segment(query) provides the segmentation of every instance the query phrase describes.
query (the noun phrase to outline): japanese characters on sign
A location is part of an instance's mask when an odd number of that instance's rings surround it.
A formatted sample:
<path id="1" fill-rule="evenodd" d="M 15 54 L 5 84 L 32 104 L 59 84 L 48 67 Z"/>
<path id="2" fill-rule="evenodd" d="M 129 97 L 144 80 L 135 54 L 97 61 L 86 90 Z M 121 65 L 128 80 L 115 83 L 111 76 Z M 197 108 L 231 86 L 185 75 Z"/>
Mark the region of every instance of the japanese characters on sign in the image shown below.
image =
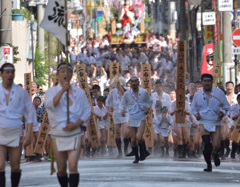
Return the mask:
<path id="1" fill-rule="evenodd" d="M 214 50 L 214 46 L 212 43 L 210 44 L 205 45 L 204 49 L 204 53 L 202 65 L 202 70 L 201 74 L 206 74 L 204 73 L 212 74 L 213 64 L 213 56 Z"/>
<path id="2" fill-rule="evenodd" d="M 79 64 L 81 65 L 77 65 L 76 70 L 77 68 L 77 74 L 79 85 L 86 93 L 87 96 L 90 104 L 91 106 L 92 112 L 93 110 L 93 108 L 91 100 L 90 91 L 88 86 L 86 73 L 84 64 Z M 96 120 L 92 113 L 90 119 L 88 126 L 87 127 L 88 135 L 90 136 L 91 146 L 93 147 L 97 147 L 99 144 L 99 142 L 97 130 L 96 121 Z"/>
<path id="3" fill-rule="evenodd" d="M 65 18 L 65 13 L 64 15 L 65 9 L 64 11 L 64 6 L 60 6 L 60 5 L 56 0 L 55 3 L 55 7 L 53 7 L 53 15 L 48 16 L 48 20 L 51 21 L 55 22 L 53 23 L 58 23 L 59 28 L 61 26 L 65 27 L 65 22 L 64 24 Z"/>
<path id="4" fill-rule="evenodd" d="M 44 148 L 48 135 L 50 128 L 50 126 L 47 113 L 46 111 L 45 114 L 44 114 L 41 128 L 39 130 L 38 138 L 35 146 L 34 153 L 42 154 Z"/>
<path id="5" fill-rule="evenodd" d="M 186 41 L 178 41 L 177 61 L 177 91 L 176 89 L 177 94 L 176 101 L 176 107 L 178 110 L 178 112 L 176 112 L 176 123 L 185 123 L 185 115 L 184 111 L 185 107 L 185 93 L 186 75 L 186 48 L 187 46 Z"/>
<path id="6" fill-rule="evenodd" d="M 24 76 L 24 81 L 25 89 L 29 94 L 31 97 L 31 73 L 25 73 Z"/>
<path id="7" fill-rule="evenodd" d="M 150 114 L 146 116 L 146 120 L 147 122 L 144 133 L 145 139 L 146 147 L 153 147 L 154 143 L 153 136 L 154 130 L 153 132 L 153 127 L 152 112 L 150 112 Z M 142 88 L 146 89 L 149 93 L 151 96 L 151 65 L 149 64 L 142 64 L 141 68 L 142 70 Z"/>
<path id="8" fill-rule="evenodd" d="M 116 146 L 115 139 L 115 130 L 114 125 L 113 118 L 109 116 L 108 119 L 108 128 L 107 145 L 110 146 Z M 119 74 L 119 63 L 115 62 L 111 62 L 110 65 L 110 81 L 114 76 L 118 76 Z M 109 91 L 111 91 L 111 86 L 110 89 Z M 111 110 L 113 111 L 112 107 Z"/>
<path id="9" fill-rule="evenodd" d="M 216 21 L 215 12 L 204 12 L 202 13 L 203 25 L 207 26 L 205 25 L 215 25 L 216 23 Z"/>
<path id="10" fill-rule="evenodd" d="M 119 63 L 115 62 L 116 63 L 113 62 L 111 63 L 110 64 L 110 79 L 111 79 L 115 76 L 119 74 Z"/>
<path id="11" fill-rule="evenodd" d="M 31 73 L 25 73 L 24 76 L 24 81 L 25 89 L 28 93 L 30 96 L 31 98 Z M 31 144 L 30 145 L 26 147 L 26 156 L 30 156 L 33 155 L 33 141 L 31 141 Z M 27 133 L 29 129 L 30 130 L 32 130 L 27 127 L 29 126 L 25 124 L 25 129 Z M 33 133 L 32 136 L 31 140 L 34 140 L 33 139 Z"/>
<path id="12" fill-rule="evenodd" d="M 114 17 L 112 18 L 111 19 L 111 32 L 114 36 L 116 33 L 116 21 Z"/>
<path id="13" fill-rule="evenodd" d="M 233 9 L 233 0 L 218 0 L 218 11 L 232 11 Z"/>

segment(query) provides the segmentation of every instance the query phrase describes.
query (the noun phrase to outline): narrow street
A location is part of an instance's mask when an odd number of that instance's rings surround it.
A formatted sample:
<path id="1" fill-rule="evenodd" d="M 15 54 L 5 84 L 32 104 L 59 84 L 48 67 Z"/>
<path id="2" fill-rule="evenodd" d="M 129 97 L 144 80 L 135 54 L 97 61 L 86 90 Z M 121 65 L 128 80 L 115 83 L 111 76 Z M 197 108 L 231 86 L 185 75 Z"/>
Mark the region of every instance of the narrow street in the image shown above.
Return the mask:
<path id="1" fill-rule="evenodd" d="M 84 159 L 79 161 L 80 181 L 80 187 L 149 187 L 172 186 L 187 186 L 191 187 L 206 186 L 240 186 L 240 171 L 239 158 L 235 161 L 228 159 L 222 162 L 221 166 L 217 168 L 214 165 L 212 173 L 202 172 L 203 168 L 206 166 L 203 158 L 195 159 L 180 159 L 174 160 L 171 158 L 158 159 L 160 158 L 150 158 L 145 161 L 138 164 L 132 164 L 132 159 L 126 158 L 121 159 Z M 22 171 L 22 178 L 20 184 L 23 187 L 32 187 L 36 186 L 47 187 L 57 187 L 59 186 L 55 172 L 51 177 L 50 172 L 50 162 L 45 161 L 40 163 L 28 162 L 22 161 L 21 167 Z M 10 175 L 9 166 L 6 167 L 7 179 L 7 186 L 10 186 Z"/>

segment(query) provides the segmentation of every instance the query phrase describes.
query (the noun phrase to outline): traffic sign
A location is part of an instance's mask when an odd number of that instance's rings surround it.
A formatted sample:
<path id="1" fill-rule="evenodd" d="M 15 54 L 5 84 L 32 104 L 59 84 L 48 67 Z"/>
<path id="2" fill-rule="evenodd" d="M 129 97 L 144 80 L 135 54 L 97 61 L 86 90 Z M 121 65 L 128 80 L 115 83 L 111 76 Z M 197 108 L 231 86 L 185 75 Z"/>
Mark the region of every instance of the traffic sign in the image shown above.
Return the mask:
<path id="1" fill-rule="evenodd" d="M 233 47 L 232 50 L 232 55 L 239 55 L 240 53 L 240 47 Z"/>
<path id="2" fill-rule="evenodd" d="M 216 12 L 203 12 L 202 14 L 203 20 L 203 24 L 204 26 L 209 25 L 215 25 L 216 24 L 215 13 Z"/>
<path id="3" fill-rule="evenodd" d="M 240 29 L 236 29 L 233 33 L 232 36 L 232 40 L 233 42 L 236 46 L 240 47 Z"/>
<path id="4" fill-rule="evenodd" d="M 218 3 L 218 10 L 221 11 L 232 11 L 233 9 L 233 0 L 219 0 Z"/>

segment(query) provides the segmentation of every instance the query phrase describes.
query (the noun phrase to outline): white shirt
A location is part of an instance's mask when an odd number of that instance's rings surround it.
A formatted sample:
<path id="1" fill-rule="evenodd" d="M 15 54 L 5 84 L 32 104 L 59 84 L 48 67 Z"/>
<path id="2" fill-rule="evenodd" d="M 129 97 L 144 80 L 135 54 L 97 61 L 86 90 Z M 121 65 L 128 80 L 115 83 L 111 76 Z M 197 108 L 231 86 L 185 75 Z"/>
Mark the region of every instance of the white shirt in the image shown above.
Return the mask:
<path id="1" fill-rule="evenodd" d="M 127 33 L 126 31 L 126 35 L 127 39 L 132 41 L 135 39 L 133 38 L 137 36 L 137 33 L 134 31 L 130 32 L 132 31 L 128 31 Z"/>
<path id="2" fill-rule="evenodd" d="M 136 98 L 132 90 L 133 89 L 131 89 L 124 93 L 120 106 L 119 105 L 120 110 L 128 111 L 129 113 L 129 118 L 134 119 L 140 120 L 144 120 L 145 118 L 144 110 L 147 106 L 147 108 L 151 108 L 153 102 L 147 90 L 145 89 L 139 88 L 138 94 L 138 98 Z"/>
<path id="3" fill-rule="evenodd" d="M 232 106 L 233 110 L 231 113 L 231 119 L 236 116 L 240 113 L 240 105 L 238 104 L 236 104 Z M 235 119 L 234 121 L 236 124 L 237 120 L 237 119 Z"/>
<path id="4" fill-rule="evenodd" d="M 175 110 L 176 106 L 176 100 L 171 103 L 170 112 L 173 112 Z M 190 106 L 188 101 L 185 101 L 185 110 L 188 112 L 190 112 Z M 185 117 L 185 121 L 189 121 L 189 115 L 186 115 Z M 175 115 L 174 113 L 173 118 L 175 121 Z"/>
<path id="5" fill-rule="evenodd" d="M 162 95 L 162 97 L 160 101 L 162 104 L 162 106 L 166 106 L 168 109 L 168 111 L 170 111 L 171 103 L 171 99 L 169 95 L 167 93 L 163 92 Z M 159 101 L 159 97 L 157 93 L 158 92 L 154 92 L 152 95 L 153 104 L 152 107 L 154 112 L 154 116 L 156 113 L 156 108 L 155 110 L 156 101 Z"/>
<path id="6" fill-rule="evenodd" d="M 3 128 L 13 128 L 22 126 L 22 117 L 25 116 L 26 122 L 28 124 L 33 123 L 33 124 L 37 123 L 36 112 L 36 111 L 29 95 L 23 88 L 13 83 L 10 93 L 10 96 L 8 106 L 6 103 L 6 99 L 5 95 L 8 91 L 3 87 L 1 82 L 0 87 L 0 127 Z"/>
<path id="7" fill-rule="evenodd" d="M 156 125 L 158 125 L 160 129 L 169 129 L 169 127 L 174 123 L 172 122 L 172 118 L 168 113 L 166 116 L 167 121 L 164 121 L 160 124 L 161 121 L 163 116 L 161 113 L 157 118 L 156 121 Z"/>
<path id="8" fill-rule="evenodd" d="M 223 110 L 231 111 L 232 109 L 225 96 L 223 91 L 220 89 L 213 87 L 209 101 L 209 105 L 207 107 L 207 97 L 204 92 L 203 89 L 197 92 L 194 96 L 191 107 L 191 112 L 194 116 L 198 113 L 200 114 L 201 118 L 199 122 L 199 124 L 203 124 L 205 129 L 211 132 L 215 132 L 215 127 L 221 125 L 221 123 L 218 119 L 220 112 Z"/>
<path id="9" fill-rule="evenodd" d="M 78 54 L 77 59 L 79 62 L 80 60 L 83 61 L 84 59 L 87 55 L 86 56 L 86 51 L 82 52 L 84 53 L 81 52 Z"/>
<path id="10" fill-rule="evenodd" d="M 114 113 L 117 112 L 121 112 L 119 108 L 120 102 L 121 104 L 121 100 L 123 96 L 123 94 L 121 97 L 117 88 L 115 88 L 111 90 L 106 100 L 106 106 L 111 107 L 113 107 Z"/>
<path id="11" fill-rule="evenodd" d="M 97 104 L 95 107 L 94 105 L 94 111 L 97 115 L 101 116 L 101 119 L 96 118 L 98 119 L 97 120 L 98 126 L 104 125 L 105 127 L 108 122 L 108 118 L 107 117 L 105 121 L 103 118 L 107 113 L 107 110 L 105 106 L 103 106 L 101 110 L 98 106 Z"/>
<path id="12" fill-rule="evenodd" d="M 95 64 L 96 62 L 95 58 L 93 56 L 87 57 L 89 56 L 85 56 L 83 60 L 83 63 L 87 65 Z"/>
<path id="13" fill-rule="evenodd" d="M 57 95 L 62 88 L 61 84 L 59 83 L 58 85 L 48 89 L 45 94 L 45 103 L 48 114 L 50 124 L 51 128 L 51 133 L 53 134 L 57 131 L 53 131 L 56 129 L 58 131 L 62 131 L 62 127 L 63 129 L 67 124 L 67 105 L 66 92 L 63 94 L 57 106 L 55 108 L 53 102 L 53 98 Z M 71 86 L 73 91 L 73 96 L 69 95 L 69 99 L 71 99 L 73 103 L 73 105 L 69 107 L 69 114 L 70 122 L 76 122 L 81 119 L 85 123 L 83 124 L 87 125 L 91 114 L 91 108 L 88 99 L 84 90 L 80 88 L 74 87 L 76 86 Z"/>
<path id="14" fill-rule="evenodd" d="M 120 56 L 120 58 L 119 62 L 123 71 L 125 71 L 130 64 L 131 62 L 130 58 L 127 56 Z"/>
<path id="15" fill-rule="evenodd" d="M 148 57 L 146 55 L 146 53 L 145 55 L 142 51 L 140 54 L 139 61 L 141 64 L 146 64 L 148 61 Z"/>

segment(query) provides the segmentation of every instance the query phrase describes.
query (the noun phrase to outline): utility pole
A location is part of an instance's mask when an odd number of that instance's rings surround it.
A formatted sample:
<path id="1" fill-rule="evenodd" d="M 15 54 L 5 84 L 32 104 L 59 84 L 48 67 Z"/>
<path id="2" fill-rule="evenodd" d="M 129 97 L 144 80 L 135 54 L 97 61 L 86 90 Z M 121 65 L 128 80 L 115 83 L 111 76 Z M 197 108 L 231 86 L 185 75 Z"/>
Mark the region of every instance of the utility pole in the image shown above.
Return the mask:
<path id="1" fill-rule="evenodd" d="M 83 35 L 83 37 L 86 38 L 86 25 L 87 15 L 87 11 L 86 0 L 84 0 L 82 1 L 83 9 L 83 13 L 85 13 L 84 16 L 85 16 L 82 26 L 83 31 L 82 29 Z"/>
<path id="2" fill-rule="evenodd" d="M 223 82 L 224 86 L 225 84 L 228 80 L 228 71 L 231 66 L 232 60 L 232 54 L 231 35 L 232 31 L 231 18 L 231 12 L 222 12 L 223 18 L 223 29 L 222 27 L 223 33 L 223 79 L 224 77 Z M 234 81 L 233 79 L 232 81 Z"/>
<path id="3" fill-rule="evenodd" d="M 168 15 L 169 19 L 169 28 L 168 33 L 172 38 L 173 39 L 177 38 L 176 37 L 176 21 L 174 15 L 175 17 L 176 6 L 176 2 L 174 1 L 170 1 L 168 2 L 169 4 L 169 12 L 168 10 L 169 14 L 168 12 L 169 16 Z"/>
<path id="4" fill-rule="evenodd" d="M 234 30 L 238 29 L 237 28 L 237 12 L 238 4 L 238 0 L 234 0 L 233 4 L 234 12 Z M 234 56 L 235 68 L 235 85 L 239 84 L 238 83 L 238 60 L 237 55 Z"/>
<path id="5" fill-rule="evenodd" d="M 48 32 L 48 87 L 52 86 L 50 84 L 50 67 L 51 63 L 50 65 L 51 59 L 51 33 Z"/>
<path id="6" fill-rule="evenodd" d="M 187 40 L 186 27 L 186 11 L 185 4 L 185 0 L 180 0 L 180 12 L 179 21 L 180 35 L 181 33 L 180 38 L 180 40 Z"/>
<path id="7" fill-rule="evenodd" d="M 11 5 L 11 1 L 9 0 L 1 0 L 0 19 L 0 46 L 4 46 L 7 45 L 11 46 L 12 44 L 12 16 Z"/>
<path id="8" fill-rule="evenodd" d="M 34 19 L 34 15 L 32 15 L 30 23 L 31 25 L 31 40 L 32 50 L 31 48 L 32 52 L 32 72 L 33 82 L 35 82 L 35 70 L 34 57 L 35 59 L 34 54 L 34 43 L 33 38 L 34 40 L 33 35 L 33 29 Z"/>
<path id="9" fill-rule="evenodd" d="M 37 4 L 37 12 L 38 28 L 38 41 L 39 51 L 42 55 L 44 52 L 44 28 L 43 30 L 40 26 L 41 21 L 43 20 L 44 14 L 43 15 L 44 9 L 43 11 L 44 0 L 39 0 L 39 2 Z"/>

